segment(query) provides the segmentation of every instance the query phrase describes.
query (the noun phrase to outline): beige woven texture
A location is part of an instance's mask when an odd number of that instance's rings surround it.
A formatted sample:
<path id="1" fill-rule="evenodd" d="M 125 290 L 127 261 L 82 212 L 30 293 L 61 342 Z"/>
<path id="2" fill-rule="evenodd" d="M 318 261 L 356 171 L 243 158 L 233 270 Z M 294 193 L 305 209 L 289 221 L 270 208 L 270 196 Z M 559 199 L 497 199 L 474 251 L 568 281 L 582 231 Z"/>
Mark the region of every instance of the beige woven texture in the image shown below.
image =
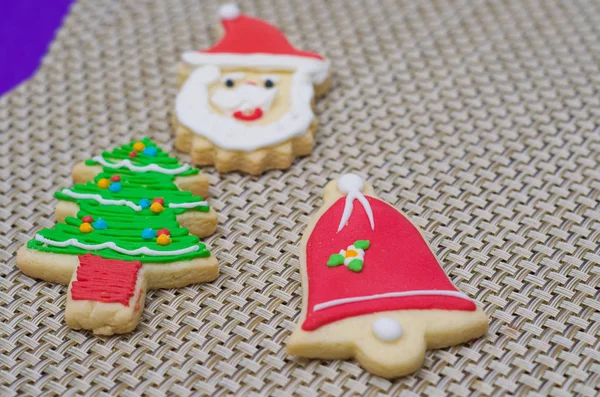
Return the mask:
<path id="1" fill-rule="evenodd" d="M 55 190 L 71 185 L 70 168 L 77 162 L 110 147 L 147 135 L 172 150 L 173 136 L 169 122 L 176 89 L 175 65 L 182 51 L 209 46 L 215 39 L 217 5 L 214 1 L 87 0 L 76 2 L 36 77 L 0 99 L 1 162 L 0 177 L 0 396 L 97 394 L 130 396 L 182 394 L 305 396 L 380 395 L 598 395 L 600 379 L 600 204 L 600 3 L 586 2 L 379 1 L 337 1 L 301 0 L 241 2 L 243 10 L 280 26 L 299 48 L 325 53 L 335 69 L 331 91 L 316 105 L 320 125 L 313 155 L 296 161 L 287 172 L 270 171 L 257 178 L 238 174 L 219 175 L 210 167 L 212 205 L 219 211 L 219 231 L 206 241 L 220 261 L 221 275 L 214 283 L 150 292 L 140 325 L 129 335 L 106 338 L 68 329 L 64 323 L 65 287 L 31 279 L 15 269 L 15 252 L 40 228 L 54 225 Z M 422 370 L 410 376 L 391 381 L 369 375 L 355 361 L 313 361 L 286 356 L 284 347 L 301 309 L 301 289 L 298 268 L 298 242 L 309 218 L 320 205 L 322 188 L 328 180 L 351 170 L 369 179 L 381 197 L 405 211 L 423 229 L 456 286 L 479 301 L 491 320 L 489 335 L 470 344 L 428 352 Z"/>

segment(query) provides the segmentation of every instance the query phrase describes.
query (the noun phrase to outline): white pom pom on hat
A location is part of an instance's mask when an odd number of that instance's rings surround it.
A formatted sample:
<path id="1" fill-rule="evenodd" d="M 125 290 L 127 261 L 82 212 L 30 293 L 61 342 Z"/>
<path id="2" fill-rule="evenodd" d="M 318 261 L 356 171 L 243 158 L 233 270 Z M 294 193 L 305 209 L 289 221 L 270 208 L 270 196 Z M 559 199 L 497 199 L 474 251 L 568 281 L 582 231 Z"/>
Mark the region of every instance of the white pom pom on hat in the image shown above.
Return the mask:
<path id="1" fill-rule="evenodd" d="M 240 9 L 237 4 L 230 3 L 228 4 L 223 4 L 219 9 L 219 16 L 221 19 L 228 20 L 234 19 L 241 15 L 241 13 Z"/>

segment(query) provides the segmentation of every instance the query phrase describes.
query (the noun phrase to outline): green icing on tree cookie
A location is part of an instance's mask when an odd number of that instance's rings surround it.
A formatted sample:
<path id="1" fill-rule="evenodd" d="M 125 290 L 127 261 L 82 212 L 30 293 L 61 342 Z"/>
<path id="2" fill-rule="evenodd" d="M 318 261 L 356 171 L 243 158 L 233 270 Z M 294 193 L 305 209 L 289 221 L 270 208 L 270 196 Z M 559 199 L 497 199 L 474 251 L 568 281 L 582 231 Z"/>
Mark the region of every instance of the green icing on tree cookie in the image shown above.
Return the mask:
<path id="1" fill-rule="evenodd" d="M 123 145 L 111 151 L 104 151 L 101 156 L 96 156 L 92 159 L 86 160 L 86 165 L 102 165 L 101 161 L 115 164 L 128 159 L 134 166 L 139 167 L 154 165 L 173 172 L 178 169 L 187 168 L 174 174 L 162 173 L 165 175 L 175 176 L 185 176 L 198 174 L 199 170 L 188 165 L 180 162 L 177 158 L 169 156 L 166 152 L 163 151 L 153 142 L 148 138 L 145 138 L 140 141 L 131 142 L 130 144 Z M 143 155 L 143 151 L 136 151 L 133 146 L 137 143 L 142 143 L 147 148 L 152 148 L 156 149 L 156 156 Z M 112 168 L 104 166 L 105 172 L 111 172 Z M 132 152 L 136 152 L 136 157 L 131 157 Z M 118 170 L 121 172 L 126 168 L 122 167 Z"/>
<path id="2" fill-rule="evenodd" d="M 136 150 L 133 142 L 86 161 L 86 165 L 100 165 L 104 161 L 103 170 L 93 181 L 57 191 L 54 196 L 61 200 L 74 201 L 79 207 L 78 217 L 67 217 L 64 224 L 59 223 L 52 229 L 43 229 L 27 244 L 28 248 L 52 253 L 78 255 L 88 252 L 109 259 L 137 260 L 146 263 L 164 263 L 208 257 L 210 253 L 199 239 L 180 226 L 176 219 L 177 215 L 187 211 L 209 212 L 210 208 L 203 198 L 178 189 L 174 178 L 197 174 L 199 170 L 180 163 L 158 148 L 146 137 L 141 141 L 145 150 Z M 167 229 L 170 237 L 166 244 L 159 244 L 156 234 L 162 229 Z M 153 229 L 154 238 L 142 238 L 142 232 L 146 229 Z M 91 228 L 87 224 L 83 226 L 85 217 L 92 217 Z M 151 204 L 155 198 L 163 204 Z M 104 222 L 96 223 L 100 218 Z"/>
<path id="3" fill-rule="evenodd" d="M 140 200 L 161 197 L 174 213 L 179 214 L 190 210 L 195 211 L 208 212 L 210 208 L 201 197 L 192 195 L 190 192 L 180 191 L 175 182 L 175 178 L 197 174 L 200 170 L 179 162 L 176 158 L 170 156 L 159 148 L 147 137 L 142 140 L 125 145 L 110 151 L 104 151 L 102 155 L 86 161 L 86 165 L 103 165 L 103 171 L 94 180 L 84 184 L 77 184 L 72 188 L 65 188 L 55 193 L 55 197 L 61 200 L 74 201 L 79 205 L 83 202 L 96 202 L 100 204 L 108 201 L 112 202 L 122 200 L 128 202 L 112 208 L 110 212 L 121 212 L 139 205 Z M 117 193 L 98 185 L 101 180 L 110 181 L 115 175 L 119 175 L 121 188 Z M 138 151 L 134 149 L 134 145 L 142 143 L 144 150 Z M 152 215 L 149 209 L 137 209 L 146 215 Z M 154 151 L 153 155 L 144 154 L 148 150 Z M 192 205 L 197 202 L 202 205 Z"/>

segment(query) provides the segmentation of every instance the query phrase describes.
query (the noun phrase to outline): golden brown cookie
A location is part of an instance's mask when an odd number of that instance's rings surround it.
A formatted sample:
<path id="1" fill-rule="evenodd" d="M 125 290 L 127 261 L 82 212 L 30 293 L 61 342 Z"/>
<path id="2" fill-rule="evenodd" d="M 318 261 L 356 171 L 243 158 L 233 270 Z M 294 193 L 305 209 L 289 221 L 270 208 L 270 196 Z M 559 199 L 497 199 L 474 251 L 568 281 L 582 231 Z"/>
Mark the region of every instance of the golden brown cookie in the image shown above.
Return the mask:
<path id="1" fill-rule="evenodd" d="M 486 316 L 470 297 L 459 291 L 446 276 L 421 232 L 404 214 L 376 197 L 371 186 L 355 175 L 348 174 L 326 185 L 323 206 L 311 220 L 302 238 L 300 248 L 300 266 L 303 290 L 303 307 L 297 327 L 287 343 L 288 354 L 312 358 L 333 359 L 355 358 L 370 372 L 383 377 L 392 378 L 413 372 L 422 365 L 426 349 L 442 348 L 467 341 L 485 334 L 489 325 Z"/>
<path id="2" fill-rule="evenodd" d="M 190 284 L 214 280 L 218 275 L 218 262 L 198 237 L 212 234 L 216 228 L 216 213 L 203 198 L 181 188 L 186 187 L 193 191 L 208 191 L 207 180 L 199 171 L 169 156 L 147 138 L 103 153 L 77 166 L 74 172 L 75 186 L 59 190 L 55 195 L 59 200 L 56 210 L 57 223 L 54 228 L 39 230 L 31 241 L 17 251 L 17 265 L 22 272 L 32 277 L 69 285 L 65 316 L 68 326 L 77 329 L 89 329 L 96 333 L 107 335 L 132 331 L 139 322 L 147 289 L 183 287 Z"/>
<path id="3" fill-rule="evenodd" d="M 317 124 L 313 109 L 314 99 L 325 92 L 329 85 L 329 64 L 320 54 L 298 50 L 291 45 L 280 31 L 264 21 L 243 15 L 235 5 L 221 6 L 220 13 L 225 34 L 217 44 L 206 50 L 186 52 L 178 69 L 178 78 L 181 88 L 177 96 L 173 121 L 176 135 L 176 147 L 180 150 L 190 153 L 195 164 L 204 165 L 214 164 L 219 172 L 241 171 L 257 175 L 267 169 L 287 169 L 296 157 L 311 153 Z"/>

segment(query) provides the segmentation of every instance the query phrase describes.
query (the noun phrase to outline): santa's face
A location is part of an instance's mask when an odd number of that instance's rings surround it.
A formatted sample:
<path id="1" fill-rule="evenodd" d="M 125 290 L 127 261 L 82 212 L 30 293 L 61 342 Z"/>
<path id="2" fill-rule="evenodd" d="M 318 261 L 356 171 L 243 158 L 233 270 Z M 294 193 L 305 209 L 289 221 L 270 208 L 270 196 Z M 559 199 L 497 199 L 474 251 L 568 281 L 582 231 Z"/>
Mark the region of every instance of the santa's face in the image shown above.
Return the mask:
<path id="1" fill-rule="evenodd" d="M 314 92 L 312 82 L 309 75 L 301 70 L 291 71 L 268 71 L 233 69 L 222 69 L 213 65 L 198 68 L 190 76 L 183 86 L 176 103 L 176 110 L 179 120 L 192 131 L 208 139 L 223 149 L 249 151 L 277 144 L 306 133 L 313 119 L 311 104 Z"/>
<path id="2" fill-rule="evenodd" d="M 212 84 L 210 97 L 211 103 L 219 112 L 223 114 L 244 122 L 254 122 L 260 120 L 267 115 L 276 99 L 280 102 L 286 99 L 278 96 L 278 84 L 281 83 L 282 74 L 264 74 L 245 72 L 232 72 L 230 73 L 225 73 L 218 83 Z M 287 75 L 282 77 L 289 78 Z"/>

